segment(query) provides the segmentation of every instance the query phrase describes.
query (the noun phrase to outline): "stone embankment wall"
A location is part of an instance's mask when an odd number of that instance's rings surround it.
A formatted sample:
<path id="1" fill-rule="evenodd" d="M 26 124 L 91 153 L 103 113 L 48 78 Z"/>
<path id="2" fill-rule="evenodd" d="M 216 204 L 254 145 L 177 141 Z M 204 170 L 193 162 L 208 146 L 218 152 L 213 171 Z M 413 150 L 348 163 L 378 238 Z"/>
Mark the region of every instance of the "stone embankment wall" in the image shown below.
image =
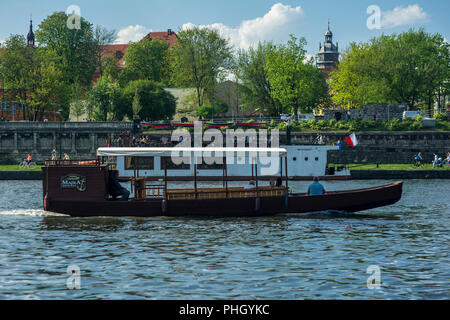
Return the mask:
<path id="1" fill-rule="evenodd" d="M 34 161 L 41 163 L 50 157 L 52 150 L 56 150 L 58 156 L 68 153 L 71 158 L 90 158 L 95 157 L 97 148 L 105 146 L 106 142 L 114 141 L 122 132 L 132 130 L 132 123 L 116 122 L 67 122 L 63 123 L 53 122 L 0 122 L 0 164 L 16 164 L 23 160 L 27 153 L 31 153 Z M 432 161 L 434 151 L 444 158 L 450 150 L 450 132 L 428 131 L 420 131 L 416 132 L 356 132 L 359 145 L 353 148 L 348 146 L 344 140 L 349 133 L 335 132 L 322 132 L 327 144 L 335 144 L 339 138 L 343 144 L 342 152 L 333 151 L 329 152 L 328 161 L 332 163 L 411 163 L 414 155 L 421 151 L 427 163 Z M 293 132 L 291 136 L 291 144 L 308 145 L 312 144 L 317 136 L 317 132 Z M 152 141 L 161 141 L 162 133 L 151 133 Z M 285 132 L 280 132 L 280 144 L 286 144 L 286 136 Z"/>
<path id="2" fill-rule="evenodd" d="M 114 122 L 96 123 L 88 122 L 0 122 L 0 164 L 17 164 L 23 160 L 29 152 L 32 156 L 33 161 L 40 163 L 47 159 L 51 158 L 51 151 L 55 149 L 58 157 L 66 153 L 72 158 L 90 158 L 95 157 L 97 148 L 105 146 L 107 140 L 118 136 L 121 132 L 132 129 L 132 123 Z"/>
<path id="3" fill-rule="evenodd" d="M 419 152 L 421 152 L 425 161 L 431 163 L 434 157 L 435 151 L 441 157 L 445 158 L 450 149 L 450 132 L 434 131 L 417 131 L 413 132 L 355 132 L 359 144 L 355 147 L 350 147 L 344 140 L 348 135 L 348 133 L 334 132 L 326 132 L 322 133 L 327 143 L 335 143 L 340 139 L 342 143 L 342 152 L 330 151 L 328 157 L 329 163 L 412 163 L 414 156 Z M 291 139 L 293 144 L 308 144 L 316 137 L 317 133 L 305 133 L 294 133 Z"/>

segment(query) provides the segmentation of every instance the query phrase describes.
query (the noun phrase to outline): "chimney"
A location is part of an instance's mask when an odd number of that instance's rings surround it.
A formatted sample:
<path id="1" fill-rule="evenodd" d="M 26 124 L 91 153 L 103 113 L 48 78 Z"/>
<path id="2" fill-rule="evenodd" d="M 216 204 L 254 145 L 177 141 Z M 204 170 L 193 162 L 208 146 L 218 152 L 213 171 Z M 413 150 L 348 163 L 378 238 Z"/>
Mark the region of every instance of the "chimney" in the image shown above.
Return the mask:
<path id="1" fill-rule="evenodd" d="M 171 29 L 168 29 L 168 34 L 169 36 L 173 34 L 171 33 L 173 33 Z"/>

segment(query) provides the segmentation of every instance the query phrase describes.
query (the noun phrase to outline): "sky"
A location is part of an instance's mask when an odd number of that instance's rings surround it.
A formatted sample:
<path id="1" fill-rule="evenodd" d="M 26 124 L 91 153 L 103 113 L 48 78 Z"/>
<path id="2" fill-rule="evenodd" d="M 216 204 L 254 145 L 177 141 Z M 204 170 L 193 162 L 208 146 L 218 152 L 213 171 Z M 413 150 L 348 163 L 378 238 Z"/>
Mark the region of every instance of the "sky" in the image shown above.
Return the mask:
<path id="1" fill-rule="evenodd" d="M 166 31 L 170 29 L 177 31 L 194 26 L 214 27 L 237 48 L 246 49 L 260 41 L 286 42 L 291 34 L 297 37 L 306 37 L 308 55 L 315 55 L 319 49 L 319 42 L 323 42 L 329 19 L 334 43 L 339 42 L 339 51 L 343 52 L 351 42 L 367 41 L 382 34 L 400 33 L 409 29 L 422 27 L 428 32 L 441 34 L 446 40 L 450 39 L 450 20 L 448 16 L 450 9 L 450 1 L 446 0 L 334 0 L 226 0 L 220 1 L 180 0 L 68 0 L 0 0 L 0 41 L 4 41 L 12 34 L 27 34 L 31 14 L 35 30 L 42 20 L 56 11 L 66 11 L 71 6 L 77 6 L 80 10 L 81 16 L 93 24 L 116 30 L 117 34 L 116 43 L 125 43 L 138 40 L 151 31 Z M 376 19 L 378 11 L 380 19 Z"/>

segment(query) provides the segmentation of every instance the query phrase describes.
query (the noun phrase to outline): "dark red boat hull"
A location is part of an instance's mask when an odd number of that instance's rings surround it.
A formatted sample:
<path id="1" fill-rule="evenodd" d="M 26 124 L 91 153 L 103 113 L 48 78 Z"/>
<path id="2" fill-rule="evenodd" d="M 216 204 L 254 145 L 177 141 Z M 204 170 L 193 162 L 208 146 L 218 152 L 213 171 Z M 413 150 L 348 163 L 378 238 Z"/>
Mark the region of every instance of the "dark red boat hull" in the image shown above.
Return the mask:
<path id="1" fill-rule="evenodd" d="M 140 217 L 163 216 L 200 216 L 223 217 L 239 217 L 266 216 L 289 213 L 301 213 L 334 210 L 346 212 L 355 212 L 390 205 L 400 200 L 402 193 L 402 182 L 397 182 L 392 184 L 378 187 L 354 190 L 331 192 L 321 196 L 308 196 L 304 194 L 294 194 L 284 197 L 238 198 L 218 199 L 170 200 L 164 204 L 163 200 L 123 201 L 84 201 L 56 200 L 48 199 L 46 207 L 47 211 L 82 217 L 95 216 L 131 216 Z"/>

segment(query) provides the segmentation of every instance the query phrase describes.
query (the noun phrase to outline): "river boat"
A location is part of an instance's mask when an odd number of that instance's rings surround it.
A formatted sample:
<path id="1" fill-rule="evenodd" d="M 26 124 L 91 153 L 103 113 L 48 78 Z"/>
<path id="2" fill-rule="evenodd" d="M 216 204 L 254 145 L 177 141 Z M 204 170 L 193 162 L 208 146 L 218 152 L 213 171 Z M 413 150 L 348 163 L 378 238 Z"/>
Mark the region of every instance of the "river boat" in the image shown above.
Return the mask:
<path id="1" fill-rule="evenodd" d="M 355 212 L 390 205 L 400 200 L 402 193 L 402 181 L 382 186 L 354 190 L 332 191 L 319 196 L 309 196 L 304 193 L 292 193 L 289 187 L 287 150 L 283 148 L 98 148 L 96 159 L 80 160 L 48 160 L 42 168 L 43 194 L 44 210 L 74 216 L 88 217 L 93 216 L 131 216 L 140 217 L 163 216 L 192 216 L 237 217 L 269 216 L 280 214 L 313 212 L 331 210 Z M 193 187 L 172 189 L 168 187 L 168 170 L 170 159 L 173 163 L 174 152 L 186 159 L 192 159 L 191 155 L 197 158 L 215 155 L 223 156 L 222 173 L 222 187 L 200 188 L 197 184 L 196 168 L 201 165 L 200 161 L 194 161 L 194 178 Z M 237 160 L 241 156 L 252 158 L 260 157 L 275 161 L 275 166 L 280 166 L 279 176 L 272 176 L 283 184 L 264 186 L 258 175 L 261 171 L 255 158 L 251 166 L 251 176 L 255 183 L 252 189 L 229 186 L 226 162 Z M 119 156 L 132 157 L 137 165 L 130 180 L 132 197 L 126 201 L 115 200 L 109 194 L 110 181 L 113 169 L 106 159 Z M 139 175 L 139 158 L 159 155 L 164 159 L 164 178 L 157 181 L 151 181 Z"/>

